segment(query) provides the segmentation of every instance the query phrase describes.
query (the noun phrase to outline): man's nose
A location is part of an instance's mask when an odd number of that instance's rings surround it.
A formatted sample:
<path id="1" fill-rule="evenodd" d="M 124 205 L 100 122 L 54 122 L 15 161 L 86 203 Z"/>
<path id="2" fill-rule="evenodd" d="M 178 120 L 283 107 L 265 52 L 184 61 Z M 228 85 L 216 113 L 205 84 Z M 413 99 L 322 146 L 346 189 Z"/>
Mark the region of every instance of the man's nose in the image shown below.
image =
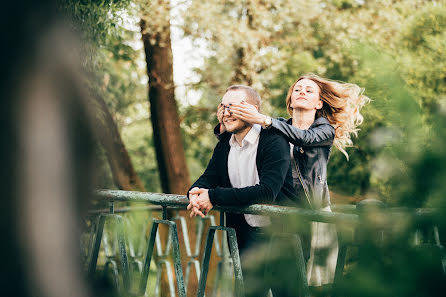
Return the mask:
<path id="1" fill-rule="evenodd" d="M 230 116 L 230 114 L 229 107 L 224 107 L 224 111 L 223 116 Z"/>

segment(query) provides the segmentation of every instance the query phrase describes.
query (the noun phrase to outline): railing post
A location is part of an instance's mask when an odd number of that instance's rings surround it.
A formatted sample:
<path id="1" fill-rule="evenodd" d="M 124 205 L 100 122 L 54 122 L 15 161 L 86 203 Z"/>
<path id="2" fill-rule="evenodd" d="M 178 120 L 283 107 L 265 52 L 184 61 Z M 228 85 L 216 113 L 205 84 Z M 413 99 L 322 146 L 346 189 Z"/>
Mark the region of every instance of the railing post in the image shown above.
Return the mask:
<path id="1" fill-rule="evenodd" d="M 103 229 L 104 231 L 105 217 L 101 214 L 97 219 L 98 222 L 94 225 L 96 226 L 95 235 L 93 238 L 94 242 L 93 247 L 89 252 L 88 263 L 88 278 L 93 279 L 94 274 L 96 271 L 97 260 L 98 258 L 100 246 L 102 239 Z"/>
<path id="2" fill-rule="evenodd" d="M 229 239 L 229 246 L 233 265 L 235 282 L 235 296 L 240 297 L 244 296 L 244 292 L 243 277 L 241 266 L 236 234 L 235 230 L 232 228 L 217 226 L 211 226 L 209 229 L 205 247 L 205 249 L 199 282 L 197 297 L 202 297 L 204 296 L 207 279 L 209 264 L 215 232 L 218 230 L 225 231 Z"/>
<path id="3" fill-rule="evenodd" d="M 167 206 L 162 206 L 162 218 L 163 220 L 167 220 Z"/>
<path id="4" fill-rule="evenodd" d="M 97 261 L 102 240 L 106 220 L 110 220 L 111 219 L 116 221 L 116 233 L 118 238 L 118 242 L 120 254 L 120 261 L 122 269 L 123 277 L 124 290 L 129 293 L 130 287 L 130 278 L 128 268 L 128 261 L 125 244 L 125 237 L 122 220 L 121 216 L 116 215 L 112 214 L 105 214 L 98 217 L 99 223 L 97 224 L 96 235 L 95 234 L 93 249 L 90 254 L 88 262 L 88 277 L 92 279 L 96 271 Z"/>
<path id="5" fill-rule="evenodd" d="M 175 222 L 166 220 L 158 220 L 154 219 L 148 243 L 146 256 L 144 262 L 143 273 L 142 273 L 139 286 L 138 295 L 144 295 L 146 289 L 148 276 L 150 268 L 150 264 L 152 256 L 155 243 L 156 236 L 159 224 L 166 224 L 169 228 L 169 234 L 172 241 L 173 253 L 175 275 L 176 275 L 177 286 L 180 297 L 186 297 L 186 295 L 183 276 L 183 272 L 181 264 L 181 258 L 179 246 L 178 234 L 176 224 Z M 167 217 L 164 214 L 164 206 L 163 209 L 163 217 Z M 166 245 L 166 253 L 168 252 L 168 248 Z M 176 293 L 175 292 L 171 292 L 171 295 Z M 168 272 L 170 267 L 167 267 Z M 166 263 L 164 263 L 168 266 L 166 261 Z"/>
<path id="6" fill-rule="evenodd" d="M 114 202 L 112 199 L 109 203 L 109 212 L 110 214 L 114 214 Z"/>

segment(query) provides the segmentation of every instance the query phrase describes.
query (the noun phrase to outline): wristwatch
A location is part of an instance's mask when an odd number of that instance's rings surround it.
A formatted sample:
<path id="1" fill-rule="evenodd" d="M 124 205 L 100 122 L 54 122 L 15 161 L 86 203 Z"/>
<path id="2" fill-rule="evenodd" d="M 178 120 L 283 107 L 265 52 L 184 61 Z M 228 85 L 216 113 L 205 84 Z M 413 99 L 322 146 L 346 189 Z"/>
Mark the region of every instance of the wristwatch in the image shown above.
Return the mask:
<path id="1" fill-rule="evenodd" d="M 265 129 L 268 129 L 272 124 L 272 118 L 268 116 L 266 116 L 264 120 L 264 124 L 263 122 Z"/>

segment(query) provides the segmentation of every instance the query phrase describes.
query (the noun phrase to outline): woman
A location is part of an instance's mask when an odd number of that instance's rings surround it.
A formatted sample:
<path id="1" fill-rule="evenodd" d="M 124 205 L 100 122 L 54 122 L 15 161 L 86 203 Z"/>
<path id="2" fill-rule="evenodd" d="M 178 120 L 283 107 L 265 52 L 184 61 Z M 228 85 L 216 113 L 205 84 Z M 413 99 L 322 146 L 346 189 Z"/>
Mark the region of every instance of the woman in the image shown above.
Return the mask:
<path id="1" fill-rule="evenodd" d="M 362 94 L 363 90 L 355 84 L 343 83 L 325 79 L 313 74 L 301 76 L 289 89 L 286 99 L 287 111 L 293 117 L 287 120 L 281 118 L 273 119 L 258 112 L 254 106 L 244 103 L 230 106 L 229 110 L 236 117 L 244 121 L 254 124 L 261 124 L 264 128 L 275 129 L 279 132 L 289 141 L 294 183 L 298 195 L 302 195 L 312 209 L 330 211 L 330 199 L 327 182 L 327 165 L 332 145 L 336 147 L 349 159 L 345 148 L 352 145 L 351 135 L 357 135 L 358 128 L 363 119 L 360 110 L 370 99 Z M 307 267 L 309 285 L 319 286 L 333 281 L 337 255 L 337 240 L 334 225 L 319 223 L 312 223 L 312 235 L 310 257 Z M 224 107 L 220 106 L 217 113 L 220 121 Z M 220 134 L 224 127 L 220 124 Z"/>

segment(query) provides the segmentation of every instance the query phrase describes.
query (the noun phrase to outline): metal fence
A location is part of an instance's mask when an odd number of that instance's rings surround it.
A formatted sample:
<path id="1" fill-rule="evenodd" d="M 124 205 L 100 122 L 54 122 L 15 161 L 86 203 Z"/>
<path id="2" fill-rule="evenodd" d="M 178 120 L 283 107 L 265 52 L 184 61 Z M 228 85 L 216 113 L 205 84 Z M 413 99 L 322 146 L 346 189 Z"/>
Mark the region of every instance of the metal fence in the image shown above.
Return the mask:
<path id="1" fill-rule="evenodd" d="M 233 296 L 244 296 L 243 278 L 235 231 L 225 226 L 225 212 L 273 216 L 291 216 L 307 221 L 330 223 L 337 226 L 339 248 L 333 287 L 342 280 L 348 247 L 357 245 L 362 224 L 370 224 L 370 210 L 380 209 L 380 219 L 373 218 L 374 232 L 383 232 L 383 226 L 389 226 L 391 217 L 382 212 L 384 204 L 375 200 L 363 201 L 357 207 L 352 205 L 332 205 L 332 213 L 328 212 L 270 205 L 252 205 L 248 207 L 215 207 L 214 211 L 220 212 L 220 221 L 218 226 L 213 215 L 198 219 L 195 244 L 193 249 L 189 240 L 187 221 L 178 214 L 168 217 L 168 209 L 185 210 L 188 203 L 186 196 L 154 193 L 106 190 L 96 191 L 96 200 L 108 202 L 110 208 L 101 210 L 91 210 L 92 226 L 88 242 L 87 268 L 89 277 L 94 278 L 97 273 L 97 265 L 101 247 L 106 259 L 102 268 L 104 274 L 112 273 L 115 285 L 121 295 L 144 296 L 147 289 L 151 262 L 155 249 L 156 261 L 156 278 L 153 290 L 156 297 L 160 294 L 160 285 L 162 274 L 166 274 L 170 296 L 186 296 L 186 291 L 194 269 L 198 282 L 197 296 L 204 296 L 209 268 L 210 257 L 213 245 L 220 260 L 217 266 L 212 296 L 217 296 L 220 281 L 224 278 L 225 268 L 230 267 L 232 271 Z M 150 230 L 146 243 L 141 240 L 137 248 L 125 233 L 126 219 L 117 213 L 135 212 L 137 211 L 162 212 L 162 219 L 152 218 Z M 400 208 L 386 210 L 394 214 L 399 214 L 399 218 L 408 216 L 413 221 L 421 222 L 435 218 L 435 210 L 429 209 L 410 210 Z M 301 276 L 299 280 L 303 296 L 310 296 L 308 285 L 306 279 L 305 262 L 302 258 L 297 260 L 296 273 Z M 115 202 L 143 202 L 150 205 L 140 207 L 127 207 L 115 208 Z M 168 236 L 163 250 L 158 230 L 160 225 L 168 226 Z M 444 252 L 439 239 L 438 229 L 433 225 L 434 244 Z M 180 244 L 185 249 L 187 258 L 185 275 L 181 261 Z M 205 233 L 207 234 L 203 258 L 199 260 L 200 244 Z M 105 224 L 115 224 L 108 233 L 104 231 Z M 107 235 L 112 233 L 116 244 L 110 244 Z M 302 256 L 300 241 L 296 240 L 295 247 Z M 179 242 L 178 222 L 181 228 L 183 242 Z M 224 232 L 227 236 L 215 237 L 216 230 Z M 420 244 L 420 234 L 415 233 L 415 244 Z M 146 229 L 141 229 L 141 239 L 146 237 Z M 443 257 L 443 269 L 445 270 L 446 258 Z M 205 223 L 209 223 L 209 228 L 205 228 Z"/>

